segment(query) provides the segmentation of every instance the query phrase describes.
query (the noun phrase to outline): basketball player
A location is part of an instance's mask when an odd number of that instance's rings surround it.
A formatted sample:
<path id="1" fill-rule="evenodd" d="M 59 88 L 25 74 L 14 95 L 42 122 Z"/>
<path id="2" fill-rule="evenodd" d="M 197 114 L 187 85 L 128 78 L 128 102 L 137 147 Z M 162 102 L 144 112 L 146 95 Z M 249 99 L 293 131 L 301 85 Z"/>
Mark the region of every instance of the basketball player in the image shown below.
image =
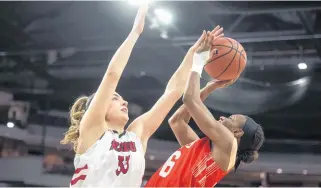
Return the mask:
<path id="1" fill-rule="evenodd" d="M 242 115 L 233 115 L 228 118 L 222 117 L 218 120 L 215 119 L 202 101 L 215 89 L 222 88 L 234 82 L 232 81 L 221 81 L 211 82 L 200 92 L 200 76 L 205 62 L 203 56 L 208 57 L 209 52 L 205 51 L 209 49 L 209 45 L 200 51 L 200 53 L 194 55 L 194 61 L 191 74 L 183 97 L 184 106 L 183 104 L 170 119 L 169 123 L 177 139 L 182 147 L 172 154 L 162 167 L 152 176 L 145 186 L 148 187 L 213 187 L 226 175 L 234 168 L 236 170 L 240 162 L 249 163 L 258 158 L 258 151 L 262 145 L 264 140 L 264 135 L 261 126 L 249 117 Z M 188 124 L 191 116 L 199 127 L 206 137 L 201 139 L 197 135 Z"/>
<path id="2" fill-rule="evenodd" d="M 152 108 L 147 112 L 139 117 L 130 124 L 127 130 L 123 130 L 128 120 L 128 114 L 127 103 L 115 90 L 132 50 L 144 27 L 145 18 L 147 11 L 147 5 L 143 5 L 138 11 L 132 31 L 124 42 L 116 52 L 110 62 L 106 72 L 96 93 L 90 97 L 82 97 L 78 99 L 72 107 L 70 113 L 71 125 L 69 129 L 65 134 L 62 144 L 73 143 L 76 154 L 74 161 L 75 171 L 69 186 L 82 187 L 114 187 L 123 186 L 140 187 L 145 167 L 145 161 L 144 156 L 146 149 L 148 140 L 162 122 L 172 107 L 183 94 L 190 70 L 193 63 L 193 55 L 207 35 L 204 32 L 198 41 L 189 50 L 180 66 L 171 78 L 168 83 L 164 93 Z M 222 29 L 216 28 L 216 37 L 222 36 Z"/>

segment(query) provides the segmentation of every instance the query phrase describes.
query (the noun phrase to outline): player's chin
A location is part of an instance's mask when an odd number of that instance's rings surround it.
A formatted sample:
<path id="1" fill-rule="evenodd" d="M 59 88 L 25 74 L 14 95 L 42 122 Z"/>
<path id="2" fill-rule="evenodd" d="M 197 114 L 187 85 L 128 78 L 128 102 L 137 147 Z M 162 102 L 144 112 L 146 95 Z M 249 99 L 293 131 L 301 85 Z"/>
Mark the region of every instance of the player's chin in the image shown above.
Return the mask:
<path id="1" fill-rule="evenodd" d="M 220 120 L 220 123 L 224 126 L 229 129 L 228 125 L 227 127 L 227 122 L 223 120 Z"/>
<path id="2" fill-rule="evenodd" d="M 122 114 L 121 118 L 123 119 L 121 120 L 127 121 L 125 122 L 129 121 L 129 116 L 127 112 L 127 114 L 123 113 L 125 114 Z"/>

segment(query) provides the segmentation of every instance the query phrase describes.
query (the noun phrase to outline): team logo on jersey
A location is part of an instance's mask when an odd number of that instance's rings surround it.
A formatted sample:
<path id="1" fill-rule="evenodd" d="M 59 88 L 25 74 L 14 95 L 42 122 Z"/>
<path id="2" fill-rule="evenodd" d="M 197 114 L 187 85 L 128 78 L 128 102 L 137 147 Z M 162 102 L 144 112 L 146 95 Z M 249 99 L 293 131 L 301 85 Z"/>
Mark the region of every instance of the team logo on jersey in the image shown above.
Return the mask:
<path id="1" fill-rule="evenodd" d="M 129 166 L 130 156 L 120 156 L 119 154 L 118 159 L 118 168 L 116 170 L 116 175 L 118 176 L 121 174 L 119 173 L 126 174 L 128 172 Z"/>
<path id="2" fill-rule="evenodd" d="M 119 142 L 114 139 L 111 144 L 110 150 L 114 150 L 118 152 L 128 152 L 133 151 L 131 152 L 136 152 L 136 149 L 135 142 L 129 141 L 131 142 Z"/>

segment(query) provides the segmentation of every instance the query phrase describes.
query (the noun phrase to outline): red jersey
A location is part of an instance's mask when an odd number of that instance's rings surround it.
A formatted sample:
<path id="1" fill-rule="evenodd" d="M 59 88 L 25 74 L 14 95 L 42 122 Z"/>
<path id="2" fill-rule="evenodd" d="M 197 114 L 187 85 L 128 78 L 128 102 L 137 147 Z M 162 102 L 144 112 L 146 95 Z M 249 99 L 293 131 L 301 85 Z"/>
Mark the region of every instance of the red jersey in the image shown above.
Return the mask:
<path id="1" fill-rule="evenodd" d="M 211 155 L 211 141 L 205 137 L 182 147 L 172 154 L 162 167 L 157 170 L 149 180 L 145 186 L 146 187 L 213 187 L 229 172 L 225 172 L 219 168 L 213 159 Z"/>

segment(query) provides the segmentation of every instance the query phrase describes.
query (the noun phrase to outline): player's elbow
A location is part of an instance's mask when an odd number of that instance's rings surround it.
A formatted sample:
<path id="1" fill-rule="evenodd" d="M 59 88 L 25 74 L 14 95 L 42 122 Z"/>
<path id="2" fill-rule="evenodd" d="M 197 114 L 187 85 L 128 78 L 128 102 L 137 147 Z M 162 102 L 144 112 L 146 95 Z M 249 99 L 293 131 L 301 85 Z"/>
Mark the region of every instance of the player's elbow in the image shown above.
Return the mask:
<path id="1" fill-rule="evenodd" d="M 176 101 L 175 102 L 182 96 L 182 94 L 179 90 L 173 89 L 166 89 L 162 97 L 166 98 L 172 101 Z"/>
<path id="2" fill-rule="evenodd" d="M 192 97 L 192 95 L 190 94 L 184 93 L 182 100 L 185 105 L 191 101 Z"/>
<path id="3" fill-rule="evenodd" d="M 175 92 L 180 94 L 181 95 L 182 95 L 185 89 L 185 85 L 183 84 L 174 83 L 176 84 L 170 83 L 172 84 L 167 85 L 167 88 L 166 86 L 165 92 Z"/>
<path id="4" fill-rule="evenodd" d="M 175 122 L 176 121 L 175 117 L 173 117 L 173 116 L 168 119 L 168 123 L 171 127 Z"/>
<path id="5" fill-rule="evenodd" d="M 197 102 L 197 98 L 196 97 L 195 98 L 193 94 L 185 93 L 183 96 L 183 100 L 182 98 L 184 105 L 185 105 L 189 108 L 194 106 Z"/>
<path id="6" fill-rule="evenodd" d="M 107 70 L 106 74 L 105 75 L 109 81 L 116 81 L 120 79 L 121 75 L 121 71 L 113 70 Z"/>
<path id="7" fill-rule="evenodd" d="M 168 119 L 168 123 L 170 126 L 171 127 L 175 127 L 173 126 L 177 125 L 180 120 L 180 117 L 176 114 L 175 114 Z"/>

